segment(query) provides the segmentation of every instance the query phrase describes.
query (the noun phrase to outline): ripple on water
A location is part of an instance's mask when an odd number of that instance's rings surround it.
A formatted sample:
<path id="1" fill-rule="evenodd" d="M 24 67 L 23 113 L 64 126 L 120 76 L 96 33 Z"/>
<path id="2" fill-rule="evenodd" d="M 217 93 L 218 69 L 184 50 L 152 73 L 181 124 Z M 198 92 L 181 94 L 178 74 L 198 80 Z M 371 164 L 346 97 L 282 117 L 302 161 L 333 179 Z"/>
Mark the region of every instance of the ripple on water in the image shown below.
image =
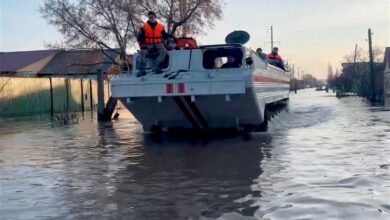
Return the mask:
<path id="1" fill-rule="evenodd" d="M 337 99 L 330 93 L 299 91 L 297 95 L 292 93 L 288 109 L 271 120 L 269 133 L 243 136 L 219 136 L 198 140 L 188 138 L 165 136 L 157 138 L 143 134 L 141 126 L 133 117 L 126 115 L 111 123 L 99 123 L 89 117 L 80 120 L 79 124 L 54 128 L 49 121 L 32 120 L 0 122 L 0 186 L 1 190 L 0 211 L 4 219 L 50 218 L 57 219 L 97 219 L 101 218 L 126 219 L 321 219 L 390 219 L 389 197 L 390 179 L 389 174 L 390 160 L 390 118 L 389 111 L 383 111 L 377 107 L 370 107 L 359 99 Z"/>

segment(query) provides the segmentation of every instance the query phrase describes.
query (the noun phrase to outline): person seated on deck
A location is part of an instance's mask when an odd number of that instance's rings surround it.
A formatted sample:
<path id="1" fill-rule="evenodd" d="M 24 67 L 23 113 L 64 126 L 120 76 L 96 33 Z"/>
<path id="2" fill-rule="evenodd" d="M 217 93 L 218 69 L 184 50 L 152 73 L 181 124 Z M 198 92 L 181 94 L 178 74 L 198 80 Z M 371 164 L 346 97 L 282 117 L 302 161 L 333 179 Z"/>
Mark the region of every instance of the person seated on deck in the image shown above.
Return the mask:
<path id="1" fill-rule="evenodd" d="M 146 65 L 146 59 L 148 58 L 153 60 L 153 68 L 155 73 L 158 74 L 162 73 L 161 66 L 167 56 L 167 52 L 164 44 L 164 40 L 168 40 L 169 36 L 166 32 L 163 24 L 162 24 L 156 20 L 156 16 L 155 12 L 151 11 L 148 14 L 148 21 L 144 23 L 144 24 L 140 29 L 137 38 L 139 44 L 141 49 L 140 56 L 140 70 L 136 77 L 146 75 L 145 67 Z"/>
<path id="2" fill-rule="evenodd" d="M 286 71 L 284 66 L 282 58 L 278 53 L 278 49 L 279 48 L 275 47 L 271 50 L 273 51 L 267 56 L 269 60 L 269 62 L 270 64 L 278 67 L 281 68 L 281 69 Z"/>
<path id="3" fill-rule="evenodd" d="M 256 52 L 257 54 L 262 60 L 266 61 L 267 59 L 267 55 L 266 54 L 262 52 L 262 48 L 257 48 Z"/>
<path id="4" fill-rule="evenodd" d="M 220 67 L 221 69 L 226 68 L 236 68 L 240 67 L 239 63 L 237 62 L 236 61 L 234 57 L 232 56 L 228 56 L 227 58 L 227 62 L 225 63 Z"/>

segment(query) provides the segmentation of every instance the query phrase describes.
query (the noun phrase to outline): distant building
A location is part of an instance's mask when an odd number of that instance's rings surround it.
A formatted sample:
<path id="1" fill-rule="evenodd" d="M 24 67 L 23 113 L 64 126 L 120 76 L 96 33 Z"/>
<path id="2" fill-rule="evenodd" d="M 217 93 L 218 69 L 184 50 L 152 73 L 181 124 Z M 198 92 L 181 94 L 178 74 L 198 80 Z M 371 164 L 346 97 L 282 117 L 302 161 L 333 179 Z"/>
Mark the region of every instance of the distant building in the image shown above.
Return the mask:
<path id="1" fill-rule="evenodd" d="M 390 47 L 387 47 L 385 51 L 384 62 L 384 78 L 383 82 L 384 82 L 383 86 L 384 94 L 384 105 L 390 107 Z"/>
<path id="2" fill-rule="evenodd" d="M 114 51 L 106 51 L 103 53 L 99 50 L 94 50 L 46 50 L 30 51 L 8 52 L 0 52 L 0 76 L 21 77 L 51 77 L 74 78 L 78 78 L 82 77 L 87 78 L 95 78 L 97 68 L 109 74 L 118 74 L 120 71 L 119 67 L 113 64 L 113 60 L 119 63 L 119 54 Z M 129 56 L 127 60 L 131 60 L 132 56 Z"/>

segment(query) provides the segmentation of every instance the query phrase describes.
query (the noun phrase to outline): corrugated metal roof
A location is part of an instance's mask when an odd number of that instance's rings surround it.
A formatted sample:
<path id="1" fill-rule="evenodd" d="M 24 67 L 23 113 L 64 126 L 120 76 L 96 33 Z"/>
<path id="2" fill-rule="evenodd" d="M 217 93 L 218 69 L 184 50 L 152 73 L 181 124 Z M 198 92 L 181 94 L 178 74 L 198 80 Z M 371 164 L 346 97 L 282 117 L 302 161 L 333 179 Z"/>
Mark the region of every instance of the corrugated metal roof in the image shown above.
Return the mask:
<path id="1" fill-rule="evenodd" d="M 35 65 L 30 71 L 39 71 L 42 68 L 50 61 L 49 57 L 55 55 L 57 52 L 57 50 L 39 50 L 37 51 L 29 51 L 7 52 L 0 52 L 0 72 L 11 72 L 15 73 L 19 70 L 25 68 L 24 72 L 25 71 L 29 71 L 26 67 L 32 65 L 46 59 L 48 60 L 45 62 L 42 62 L 39 66 Z"/>
<path id="2" fill-rule="evenodd" d="M 46 67 L 39 71 L 38 75 L 71 75 L 78 74 L 76 75 L 92 74 L 96 73 L 98 68 L 103 70 L 101 71 L 107 71 L 112 64 L 111 59 L 104 54 L 99 50 L 74 50 L 70 51 L 61 51 L 57 53 L 57 54 Z M 112 51 L 107 51 L 106 53 L 115 60 L 118 54 Z"/>

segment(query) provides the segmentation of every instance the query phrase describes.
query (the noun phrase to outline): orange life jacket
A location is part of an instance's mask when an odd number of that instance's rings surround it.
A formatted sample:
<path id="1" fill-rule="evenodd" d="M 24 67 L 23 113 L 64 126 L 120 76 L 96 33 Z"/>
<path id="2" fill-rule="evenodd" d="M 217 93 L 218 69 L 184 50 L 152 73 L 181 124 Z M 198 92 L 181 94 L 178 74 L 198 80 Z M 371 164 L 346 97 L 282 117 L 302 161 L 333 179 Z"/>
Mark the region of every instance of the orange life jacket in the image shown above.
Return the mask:
<path id="1" fill-rule="evenodd" d="M 146 22 L 143 26 L 145 33 L 145 42 L 143 42 L 147 45 L 150 45 L 163 43 L 162 31 L 164 30 L 164 25 L 161 24 L 157 22 L 155 27 L 153 30 L 152 28 L 149 24 L 149 23 Z"/>
<path id="2" fill-rule="evenodd" d="M 271 54 L 268 54 L 268 58 L 271 59 L 282 60 L 281 56 L 277 54 L 275 56 L 273 53 L 269 53 Z"/>

